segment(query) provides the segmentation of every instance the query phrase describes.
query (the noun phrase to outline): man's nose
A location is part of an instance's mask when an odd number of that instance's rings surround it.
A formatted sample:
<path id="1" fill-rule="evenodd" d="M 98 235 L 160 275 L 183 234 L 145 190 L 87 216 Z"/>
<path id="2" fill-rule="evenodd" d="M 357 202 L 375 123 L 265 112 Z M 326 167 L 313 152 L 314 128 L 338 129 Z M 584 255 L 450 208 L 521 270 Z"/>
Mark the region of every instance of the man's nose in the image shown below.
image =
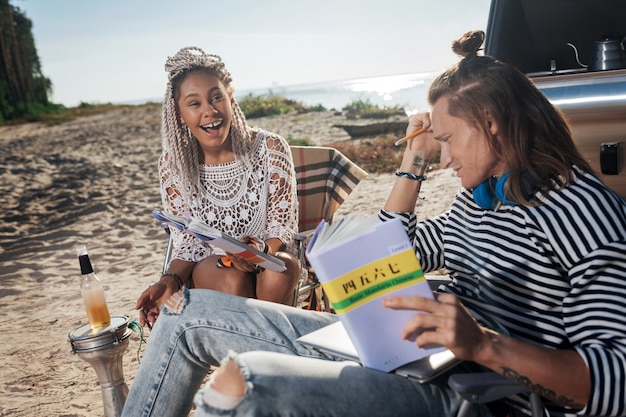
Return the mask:
<path id="1" fill-rule="evenodd" d="M 452 158 L 450 153 L 448 149 L 448 147 L 444 146 L 441 147 L 440 156 L 440 164 L 442 168 L 447 168 L 451 165 L 452 161 Z"/>

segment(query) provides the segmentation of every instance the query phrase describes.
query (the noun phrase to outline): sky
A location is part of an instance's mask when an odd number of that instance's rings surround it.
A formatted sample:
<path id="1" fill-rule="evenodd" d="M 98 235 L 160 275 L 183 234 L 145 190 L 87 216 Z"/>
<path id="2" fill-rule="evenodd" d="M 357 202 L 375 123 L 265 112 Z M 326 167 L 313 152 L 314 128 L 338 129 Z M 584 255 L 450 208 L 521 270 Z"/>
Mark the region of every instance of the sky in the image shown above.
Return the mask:
<path id="1" fill-rule="evenodd" d="M 8 0 L 14 6 L 20 8 L 33 23 L 33 34 L 43 73 L 53 84 L 52 101 L 70 107 L 82 103 L 120 103 L 162 98 L 167 80 L 164 65 L 166 58 L 185 46 L 197 46 L 209 53 L 220 55 L 233 76 L 233 87 L 242 90 L 411 73 L 436 72 L 457 61 L 450 48 L 451 42 L 468 30 L 486 29 L 491 0 L 122 0 Z"/>

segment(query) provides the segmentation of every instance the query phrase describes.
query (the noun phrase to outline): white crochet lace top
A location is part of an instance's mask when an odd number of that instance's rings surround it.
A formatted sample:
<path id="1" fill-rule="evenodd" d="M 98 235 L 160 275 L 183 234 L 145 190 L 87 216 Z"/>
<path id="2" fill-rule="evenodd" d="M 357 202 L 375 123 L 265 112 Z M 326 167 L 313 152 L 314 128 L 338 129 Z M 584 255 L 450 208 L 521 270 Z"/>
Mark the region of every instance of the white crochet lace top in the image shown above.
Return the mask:
<path id="1" fill-rule="evenodd" d="M 200 193 L 187 199 L 182 199 L 180 182 L 165 151 L 159 161 L 162 200 L 164 208 L 174 214 L 196 218 L 233 237 L 240 239 L 245 236 L 255 236 L 265 241 L 270 238 L 278 238 L 287 245 L 289 251 L 294 252 L 293 239 L 298 227 L 298 205 L 295 173 L 289 145 L 282 137 L 259 129 L 252 147 L 255 156 L 252 169 L 248 169 L 241 160 L 215 165 L 200 165 Z M 171 230 L 174 235 L 174 246 L 171 259 L 180 259 L 197 262 L 213 254 L 223 254 L 222 250 L 200 240 L 189 234 Z"/>

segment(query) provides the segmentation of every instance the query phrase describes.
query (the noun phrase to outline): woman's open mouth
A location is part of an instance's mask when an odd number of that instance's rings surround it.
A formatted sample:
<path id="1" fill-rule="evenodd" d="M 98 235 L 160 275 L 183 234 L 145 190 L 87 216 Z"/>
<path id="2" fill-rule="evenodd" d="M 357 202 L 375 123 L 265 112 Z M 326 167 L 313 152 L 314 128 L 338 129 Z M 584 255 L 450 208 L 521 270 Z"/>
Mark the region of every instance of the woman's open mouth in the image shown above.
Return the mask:
<path id="1" fill-rule="evenodd" d="M 211 131 L 213 131 L 218 130 L 221 126 L 224 120 L 221 119 L 199 127 L 208 133 Z"/>

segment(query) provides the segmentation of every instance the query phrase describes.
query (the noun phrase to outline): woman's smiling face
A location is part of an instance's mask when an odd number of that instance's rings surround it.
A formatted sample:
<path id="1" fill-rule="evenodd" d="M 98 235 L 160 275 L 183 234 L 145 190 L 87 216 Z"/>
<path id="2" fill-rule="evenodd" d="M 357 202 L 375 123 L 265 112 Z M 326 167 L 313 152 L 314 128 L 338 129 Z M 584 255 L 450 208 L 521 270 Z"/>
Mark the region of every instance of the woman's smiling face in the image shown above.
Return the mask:
<path id="1" fill-rule="evenodd" d="M 177 103 L 180 114 L 181 122 L 186 125 L 198 140 L 203 150 L 208 151 L 226 146 L 230 147 L 228 140 L 233 113 L 231 97 L 223 83 L 215 76 L 204 71 L 193 71 L 180 83 L 179 96 Z"/>

